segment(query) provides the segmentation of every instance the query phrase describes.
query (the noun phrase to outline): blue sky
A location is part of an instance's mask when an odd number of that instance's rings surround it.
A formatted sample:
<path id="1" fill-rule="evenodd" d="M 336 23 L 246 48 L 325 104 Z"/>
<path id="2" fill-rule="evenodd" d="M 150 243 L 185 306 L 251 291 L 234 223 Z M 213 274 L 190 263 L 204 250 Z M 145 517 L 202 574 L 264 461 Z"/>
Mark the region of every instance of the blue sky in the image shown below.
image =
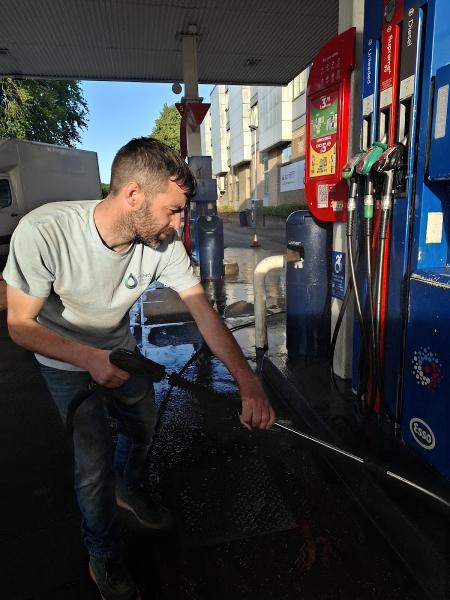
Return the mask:
<path id="1" fill-rule="evenodd" d="M 82 149 L 96 151 L 98 155 L 101 181 L 109 184 L 111 164 L 115 154 L 120 147 L 134 137 L 150 134 L 155 120 L 159 115 L 164 103 L 173 104 L 181 100 L 182 94 L 176 95 L 172 92 L 171 84 L 155 83 L 92 82 L 84 80 L 83 85 L 84 95 L 89 107 L 89 120 L 87 129 L 82 133 L 82 142 L 77 146 Z M 205 102 L 209 102 L 209 95 L 213 86 L 199 86 L 199 95 L 203 97 Z"/>

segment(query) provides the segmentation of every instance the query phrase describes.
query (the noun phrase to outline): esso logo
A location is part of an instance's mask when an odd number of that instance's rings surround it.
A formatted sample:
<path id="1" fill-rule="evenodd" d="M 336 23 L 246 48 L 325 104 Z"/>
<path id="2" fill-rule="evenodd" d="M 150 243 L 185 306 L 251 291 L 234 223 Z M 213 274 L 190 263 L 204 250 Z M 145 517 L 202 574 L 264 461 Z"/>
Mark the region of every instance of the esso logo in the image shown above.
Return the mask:
<path id="1" fill-rule="evenodd" d="M 433 432 L 429 426 L 426 422 L 418 418 L 411 419 L 409 424 L 412 435 L 416 442 L 425 449 L 430 450 L 435 447 L 435 437 Z"/>

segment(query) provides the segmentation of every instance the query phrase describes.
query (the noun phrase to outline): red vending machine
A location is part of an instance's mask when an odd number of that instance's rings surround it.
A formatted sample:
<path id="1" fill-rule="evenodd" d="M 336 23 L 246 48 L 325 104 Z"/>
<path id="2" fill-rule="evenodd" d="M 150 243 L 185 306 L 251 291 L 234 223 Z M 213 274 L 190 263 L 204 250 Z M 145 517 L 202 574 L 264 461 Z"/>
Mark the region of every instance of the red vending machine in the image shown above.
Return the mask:
<path id="1" fill-rule="evenodd" d="M 307 90 L 306 127 L 306 152 L 305 193 L 309 210 L 320 221 L 346 221 L 346 209 L 347 185 L 342 178 L 342 171 L 347 159 L 349 127 L 351 73 L 354 67 L 355 53 L 355 28 L 351 28 L 331 40 L 323 47 L 315 58 L 309 76 Z"/>

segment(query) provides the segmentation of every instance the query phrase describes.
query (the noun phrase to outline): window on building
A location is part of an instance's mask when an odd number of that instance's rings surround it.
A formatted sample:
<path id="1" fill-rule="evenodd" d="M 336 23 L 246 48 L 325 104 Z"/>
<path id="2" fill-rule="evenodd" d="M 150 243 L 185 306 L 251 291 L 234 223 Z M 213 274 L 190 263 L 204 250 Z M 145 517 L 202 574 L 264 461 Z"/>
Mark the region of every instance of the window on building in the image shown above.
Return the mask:
<path id="1" fill-rule="evenodd" d="M 292 161 L 292 146 L 293 145 L 289 144 L 287 146 L 282 149 L 281 156 L 281 163 L 284 164 Z"/>
<path id="2" fill-rule="evenodd" d="M 222 175 L 220 175 L 217 179 L 217 181 L 219 193 L 221 195 L 225 194 L 226 188 L 226 184 L 225 177 Z"/>
<path id="3" fill-rule="evenodd" d="M 258 104 L 254 104 L 250 109 L 250 127 L 253 128 L 257 128 L 258 126 Z"/>
<path id="4" fill-rule="evenodd" d="M 293 100 L 299 96 L 306 91 L 307 83 L 308 69 L 306 69 L 303 71 L 293 79 Z"/>
<path id="5" fill-rule="evenodd" d="M 267 152 L 262 154 L 262 159 L 261 159 L 263 166 L 263 194 L 265 198 L 268 198 L 269 194 L 269 160 Z"/>
<path id="6" fill-rule="evenodd" d="M 10 206 L 12 202 L 12 197 L 9 180 L 7 179 L 0 179 L 0 208 L 4 208 Z"/>

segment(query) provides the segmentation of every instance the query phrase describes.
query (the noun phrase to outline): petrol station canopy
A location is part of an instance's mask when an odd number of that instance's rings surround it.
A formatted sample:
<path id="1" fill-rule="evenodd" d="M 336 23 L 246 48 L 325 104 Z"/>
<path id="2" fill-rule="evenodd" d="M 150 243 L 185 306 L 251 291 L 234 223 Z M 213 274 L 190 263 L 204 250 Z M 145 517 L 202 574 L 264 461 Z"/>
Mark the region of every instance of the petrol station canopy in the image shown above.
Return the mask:
<path id="1" fill-rule="evenodd" d="M 0 0 L 0 76 L 96 80 L 168 82 L 183 81 L 182 35 L 194 31 L 190 26 L 197 26 L 198 78 L 200 83 L 285 85 L 310 63 L 321 46 L 337 33 L 339 0 L 25 0 Z"/>

